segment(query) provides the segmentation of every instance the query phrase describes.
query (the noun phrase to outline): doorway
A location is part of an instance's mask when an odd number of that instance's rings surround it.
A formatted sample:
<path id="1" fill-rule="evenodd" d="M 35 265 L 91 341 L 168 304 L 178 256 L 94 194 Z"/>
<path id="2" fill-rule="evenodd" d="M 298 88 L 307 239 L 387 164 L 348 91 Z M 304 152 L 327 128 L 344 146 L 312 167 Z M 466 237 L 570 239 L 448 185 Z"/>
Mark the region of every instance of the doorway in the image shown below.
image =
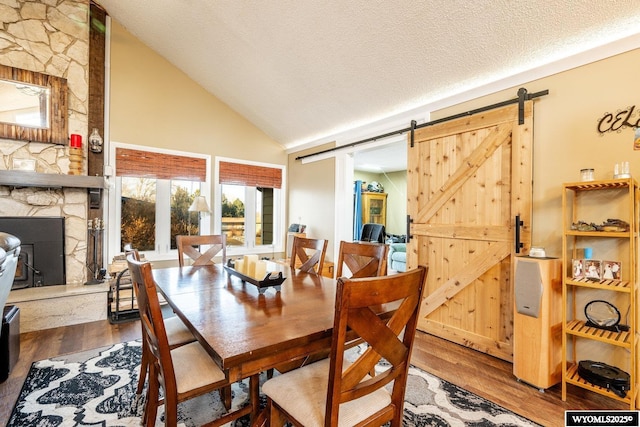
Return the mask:
<path id="1" fill-rule="evenodd" d="M 387 234 L 402 235 L 406 234 L 407 191 L 406 187 L 407 177 L 407 153 L 406 138 L 402 136 L 382 145 L 365 149 L 353 153 L 353 179 L 364 181 L 363 191 L 379 191 L 386 194 L 385 230 Z"/>

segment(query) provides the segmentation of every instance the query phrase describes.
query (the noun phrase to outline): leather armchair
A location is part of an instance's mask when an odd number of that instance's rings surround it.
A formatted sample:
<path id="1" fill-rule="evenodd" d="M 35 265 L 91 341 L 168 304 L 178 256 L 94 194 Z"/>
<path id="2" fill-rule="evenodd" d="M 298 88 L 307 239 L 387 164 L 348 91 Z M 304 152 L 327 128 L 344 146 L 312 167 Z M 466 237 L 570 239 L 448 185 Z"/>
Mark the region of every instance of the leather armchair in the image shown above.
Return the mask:
<path id="1" fill-rule="evenodd" d="M 0 232 L 0 313 L 2 313 L 12 287 L 14 279 L 20 251 L 20 240 L 15 236 L 4 232 Z"/>

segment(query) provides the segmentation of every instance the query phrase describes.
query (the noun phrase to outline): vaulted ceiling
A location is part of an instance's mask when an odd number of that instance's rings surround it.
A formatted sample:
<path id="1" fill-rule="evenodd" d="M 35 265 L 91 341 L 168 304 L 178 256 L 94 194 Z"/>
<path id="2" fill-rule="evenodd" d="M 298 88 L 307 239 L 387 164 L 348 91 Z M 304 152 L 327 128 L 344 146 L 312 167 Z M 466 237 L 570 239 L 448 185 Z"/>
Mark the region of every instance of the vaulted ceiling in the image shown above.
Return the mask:
<path id="1" fill-rule="evenodd" d="M 237 0 L 98 0 L 111 16 L 130 32 L 287 149 L 331 141 L 340 133 L 448 99 L 465 92 L 616 41 L 636 37 L 640 32 L 640 3 L 636 0 L 423 0 L 279 0 L 259 1 Z"/>

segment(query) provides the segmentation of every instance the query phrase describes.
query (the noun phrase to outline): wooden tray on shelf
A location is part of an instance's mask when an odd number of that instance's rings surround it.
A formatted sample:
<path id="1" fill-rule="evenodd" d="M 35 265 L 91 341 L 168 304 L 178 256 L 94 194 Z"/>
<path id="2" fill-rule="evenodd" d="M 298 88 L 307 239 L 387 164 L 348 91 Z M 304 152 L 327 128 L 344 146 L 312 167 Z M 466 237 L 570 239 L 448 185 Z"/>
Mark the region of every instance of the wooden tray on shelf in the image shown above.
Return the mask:
<path id="1" fill-rule="evenodd" d="M 261 294 L 265 292 L 267 288 L 272 287 L 279 292 L 281 289 L 281 285 L 284 281 L 287 278 L 283 276 L 282 271 L 274 272 L 267 273 L 264 279 L 260 280 L 246 275 L 236 270 L 232 267 L 225 265 L 224 267 L 228 274 L 236 276 L 245 282 L 250 283 L 256 286 Z"/>

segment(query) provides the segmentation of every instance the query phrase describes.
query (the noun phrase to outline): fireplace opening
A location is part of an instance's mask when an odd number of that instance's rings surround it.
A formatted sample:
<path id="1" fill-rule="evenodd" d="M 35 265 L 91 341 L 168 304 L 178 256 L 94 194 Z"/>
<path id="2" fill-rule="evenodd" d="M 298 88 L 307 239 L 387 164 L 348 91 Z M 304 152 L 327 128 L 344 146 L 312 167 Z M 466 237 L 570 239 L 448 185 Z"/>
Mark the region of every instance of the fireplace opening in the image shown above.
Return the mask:
<path id="1" fill-rule="evenodd" d="M 32 287 L 56 285 L 61 285 L 66 283 L 64 239 L 65 234 L 63 217 L 0 217 L 0 230 L 16 236 L 21 242 L 21 249 L 12 290 Z"/>
<path id="2" fill-rule="evenodd" d="M 18 259 L 14 281 L 12 289 L 20 289 L 30 287 L 34 287 L 43 286 L 43 276 L 41 271 L 36 269 L 33 265 L 34 244 L 22 244 L 20 253 Z"/>

